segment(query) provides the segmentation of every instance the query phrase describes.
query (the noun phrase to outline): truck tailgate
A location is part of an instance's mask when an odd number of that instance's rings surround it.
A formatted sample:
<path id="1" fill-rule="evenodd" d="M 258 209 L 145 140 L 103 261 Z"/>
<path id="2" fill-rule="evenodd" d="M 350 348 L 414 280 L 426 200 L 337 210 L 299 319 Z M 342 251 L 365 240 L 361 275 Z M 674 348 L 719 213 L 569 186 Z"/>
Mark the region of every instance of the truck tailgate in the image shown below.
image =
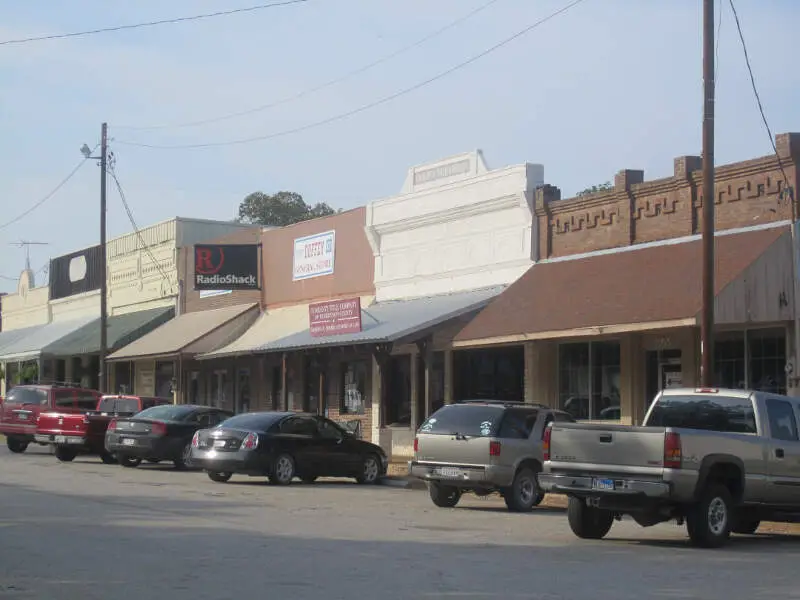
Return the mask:
<path id="1" fill-rule="evenodd" d="M 37 426 L 37 432 L 48 433 L 56 433 L 68 435 L 84 435 L 87 427 L 84 418 L 84 414 L 73 412 L 44 412 L 40 414 Z"/>
<path id="2" fill-rule="evenodd" d="M 589 423 L 556 423 L 552 425 L 550 455 L 550 466 L 552 470 L 579 470 L 590 465 L 593 471 L 612 472 L 625 472 L 635 468 L 663 468 L 665 428 L 659 427 L 636 427 L 620 425 L 609 425 Z"/>

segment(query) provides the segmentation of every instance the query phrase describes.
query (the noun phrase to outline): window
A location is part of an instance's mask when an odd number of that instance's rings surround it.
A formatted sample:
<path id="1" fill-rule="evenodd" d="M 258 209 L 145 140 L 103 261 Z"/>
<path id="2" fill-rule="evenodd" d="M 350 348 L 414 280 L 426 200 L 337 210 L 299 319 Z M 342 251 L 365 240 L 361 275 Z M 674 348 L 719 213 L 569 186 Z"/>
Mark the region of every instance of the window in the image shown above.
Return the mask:
<path id="1" fill-rule="evenodd" d="M 456 400 L 479 399 L 518 401 L 524 399 L 524 350 L 522 346 L 515 347 L 473 350 L 460 350 L 453 353 L 454 391 Z M 442 361 L 442 375 L 444 365 Z"/>
<path id="2" fill-rule="evenodd" d="M 400 355 L 390 357 L 388 364 L 388 381 L 386 422 L 389 426 L 408 427 L 411 423 L 411 355 Z"/>
<path id="3" fill-rule="evenodd" d="M 340 414 L 364 414 L 365 408 L 365 402 L 367 394 L 367 377 L 368 369 L 366 361 L 355 361 L 343 364 L 343 372 L 342 379 L 343 385 L 340 409 Z"/>
<path id="4" fill-rule="evenodd" d="M 749 397 L 732 397 L 713 394 L 698 394 L 694 395 L 663 395 L 654 406 L 646 425 L 651 426 L 670 427 L 694 429 L 723 432 L 746 433 L 755 434 L 757 430 L 753 406 Z"/>
<path id="5" fill-rule="evenodd" d="M 197 409 L 189 405 L 163 405 L 150 408 L 138 413 L 137 418 L 142 418 L 165 421 L 180 421 L 191 417 Z"/>
<path id="6" fill-rule="evenodd" d="M 25 405 L 47 405 L 49 400 L 47 390 L 39 388 L 15 387 L 9 391 L 5 401 L 6 404 Z"/>
<path id="7" fill-rule="evenodd" d="M 237 428 L 245 430 L 258 431 L 266 432 L 283 417 L 279 414 L 273 413 L 242 413 L 223 420 L 220 424 L 220 427 L 231 428 Z M 214 411 L 215 413 L 220 414 L 223 419 L 226 413 Z"/>
<path id="8" fill-rule="evenodd" d="M 787 390 L 785 367 L 786 363 L 786 331 L 782 327 L 731 332 L 722 332 L 716 337 L 714 347 L 715 382 L 718 387 L 734 389 L 750 389 L 784 395 Z"/>
<path id="9" fill-rule="evenodd" d="M 74 405 L 74 390 L 54 390 L 53 394 L 54 398 L 54 406 L 60 408 L 72 408 Z"/>
<path id="10" fill-rule="evenodd" d="M 422 433 L 452 435 L 457 433 L 470 436 L 494 436 L 505 411 L 504 407 L 479 405 L 475 406 L 454 404 L 445 406 L 430 417 L 422 424 L 419 430 Z"/>
<path id="11" fill-rule="evenodd" d="M 747 388 L 745 361 L 745 338 L 743 332 L 724 332 L 717 335 L 714 344 L 714 360 L 715 380 L 718 387 L 730 389 L 743 389 Z"/>
<path id="12" fill-rule="evenodd" d="M 311 418 L 305 417 L 291 417 L 281 423 L 280 428 L 280 433 L 287 434 L 309 436 L 314 436 L 317 432 L 317 425 Z"/>
<path id="13" fill-rule="evenodd" d="M 538 412 L 534 410 L 511 409 L 507 410 L 503 419 L 498 433 L 498 437 L 505 438 L 528 439 L 530 436 L 538 416 Z"/>
<path id="14" fill-rule="evenodd" d="M 789 401 L 772 398 L 766 399 L 766 404 L 771 435 L 773 439 L 785 441 L 798 441 L 798 437 L 797 424 L 792 404 Z"/>
<path id="15" fill-rule="evenodd" d="M 559 397 L 560 407 L 577 419 L 618 419 L 620 403 L 620 346 L 618 342 L 563 343 L 559 348 Z"/>
<path id="16" fill-rule="evenodd" d="M 344 437 L 344 432 L 341 428 L 331 421 L 320 417 L 317 421 L 318 433 L 324 439 L 340 440 Z"/>

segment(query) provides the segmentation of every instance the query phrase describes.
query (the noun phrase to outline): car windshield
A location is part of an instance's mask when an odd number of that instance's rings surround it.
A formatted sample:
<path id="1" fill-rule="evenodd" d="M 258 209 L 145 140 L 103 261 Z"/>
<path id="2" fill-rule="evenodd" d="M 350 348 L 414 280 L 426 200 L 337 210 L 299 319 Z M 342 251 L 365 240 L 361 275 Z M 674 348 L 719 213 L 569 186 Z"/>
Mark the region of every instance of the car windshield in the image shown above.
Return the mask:
<path id="1" fill-rule="evenodd" d="M 185 419 L 196 411 L 195 406 L 177 405 L 162 405 L 149 408 L 137 414 L 135 418 L 141 418 L 165 421 L 180 421 Z"/>
<path id="2" fill-rule="evenodd" d="M 646 425 L 653 426 L 695 429 L 722 432 L 749 433 L 753 435 L 757 431 L 752 401 L 747 397 L 734 397 L 704 394 L 695 395 L 662 395 L 652 409 Z"/>
<path id="3" fill-rule="evenodd" d="M 503 406 L 472 405 L 454 404 L 445 406 L 438 410 L 423 423 L 418 431 L 422 433 L 449 435 L 458 434 L 473 436 L 494 436 L 504 413 Z"/>
<path id="4" fill-rule="evenodd" d="M 233 416 L 227 419 L 217 426 L 221 428 L 240 429 L 251 431 L 265 431 L 278 421 L 283 418 L 284 414 L 276 413 L 264 412 L 262 413 L 247 413 Z"/>

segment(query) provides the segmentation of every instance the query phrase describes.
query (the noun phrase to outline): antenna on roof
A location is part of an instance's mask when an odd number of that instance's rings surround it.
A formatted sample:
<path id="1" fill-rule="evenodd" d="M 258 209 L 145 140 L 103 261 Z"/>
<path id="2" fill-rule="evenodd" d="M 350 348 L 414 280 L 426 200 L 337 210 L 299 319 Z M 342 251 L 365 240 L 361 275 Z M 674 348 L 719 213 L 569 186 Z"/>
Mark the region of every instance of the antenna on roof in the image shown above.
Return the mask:
<path id="1" fill-rule="evenodd" d="M 40 242 L 24 240 L 21 240 L 17 242 L 10 242 L 9 245 L 17 246 L 21 248 L 24 247 L 26 252 L 25 267 L 26 270 L 31 270 L 30 259 L 30 245 L 50 245 L 46 242 Z"/>

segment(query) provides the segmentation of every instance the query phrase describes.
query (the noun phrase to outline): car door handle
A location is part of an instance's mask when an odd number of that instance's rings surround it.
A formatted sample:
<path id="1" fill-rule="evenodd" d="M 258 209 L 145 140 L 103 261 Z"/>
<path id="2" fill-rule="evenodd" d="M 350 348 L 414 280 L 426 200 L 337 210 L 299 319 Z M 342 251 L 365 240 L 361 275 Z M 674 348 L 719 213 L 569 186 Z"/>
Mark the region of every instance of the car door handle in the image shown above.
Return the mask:
<path id="1" fill-rule="evenodd" d="M 775 451 L 775 456 L 778 458 L 784 458 L 784 449 L 780 448 L 776 448 Z"/>
<path id="2" fill-rule="evenodd" d="M 602 443 L 611 443 L 612 441 L 612 435 L 610 434 L 601 434 L 599 437 L 599 441 Z"/>

